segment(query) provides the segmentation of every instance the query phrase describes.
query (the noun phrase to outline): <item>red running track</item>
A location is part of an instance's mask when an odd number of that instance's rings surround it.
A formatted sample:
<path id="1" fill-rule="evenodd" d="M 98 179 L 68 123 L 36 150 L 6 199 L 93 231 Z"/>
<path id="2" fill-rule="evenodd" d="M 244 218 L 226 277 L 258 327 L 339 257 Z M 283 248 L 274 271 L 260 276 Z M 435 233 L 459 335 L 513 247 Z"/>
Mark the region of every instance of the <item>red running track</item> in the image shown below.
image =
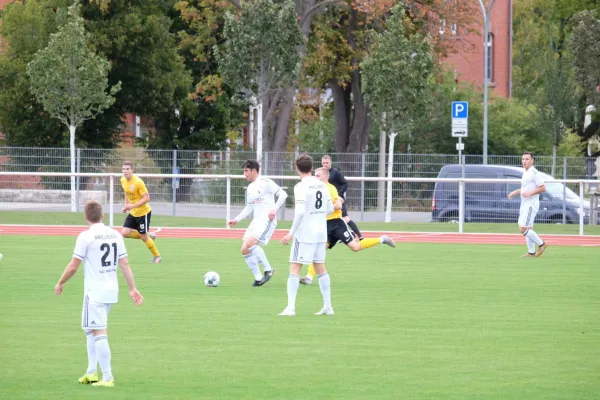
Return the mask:
<path id="1" fill-rule="evenodd" d="M 368 237 L 375 237 L 385 234 L 391 237 L 397 242 L 424 243 L 455 243 L 482 244 L 523 244 L 524 240 L 521 234 L 514 234 L 442 233 L 408 232 L 378 232 L 371 231 L 363 233 Z M 244 229 L 209 228 L 172 228 L 167 227 L 156 229 L 159 238 L 202 238 L 241 239 L 245 231 Z M 82 226 L 52 226 L 30 225 L 0 225 L 0 235 L 30 235 L 53 236 L 75 236 L 87 228 Z M 554 235 L 541 235 L 543 240 L 547 240 L 549 244 L 563 246 L 600 246 L 600 236 Z M 288 231 L 284 230 L 276 230 L 272 239 L 280 239 Z"/>

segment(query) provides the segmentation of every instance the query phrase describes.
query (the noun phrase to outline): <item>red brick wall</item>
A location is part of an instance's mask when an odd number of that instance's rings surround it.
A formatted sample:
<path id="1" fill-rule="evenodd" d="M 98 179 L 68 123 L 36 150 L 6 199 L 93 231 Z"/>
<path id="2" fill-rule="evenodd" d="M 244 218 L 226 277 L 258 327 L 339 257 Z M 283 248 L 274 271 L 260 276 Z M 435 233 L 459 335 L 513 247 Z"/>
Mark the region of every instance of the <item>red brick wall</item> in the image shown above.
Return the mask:
<path id="1" fill-rule="evenodd" d="M 511 17 L 512 0 L 496 0 L 491 15 L 490 31 L 493 35 L 493 49 L 492 53 L 493 65 L 493 70 L 490 87 L 497 96 L 510 97 L 512 53 L 511 39 L 512 25 Z M 459 81 L 471 82 L 479 86 L 483 86 L 484 49 L 483 44 L 483 17 L 478 2 L 473 1 L 474 9 L 480 23 L 470 28 L 480 33 L 464 34 L 465 30 L 459 26 L 456 41 L 461 41 L 456 46 L 461 48 L 454 54 L 449 55 L 444 62 L 449 70 L 455 70 Z M 445 35 L 450 36 L 449 27 L 447 26 Z"/>

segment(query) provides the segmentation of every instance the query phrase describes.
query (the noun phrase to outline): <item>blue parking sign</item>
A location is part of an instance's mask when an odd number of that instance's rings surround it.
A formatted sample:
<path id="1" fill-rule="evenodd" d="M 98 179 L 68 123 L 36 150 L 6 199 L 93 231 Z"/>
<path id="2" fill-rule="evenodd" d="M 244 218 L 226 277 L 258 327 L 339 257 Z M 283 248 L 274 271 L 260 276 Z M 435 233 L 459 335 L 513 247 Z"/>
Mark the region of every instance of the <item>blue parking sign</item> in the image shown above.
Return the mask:
<path id="1" fill-rule="evenodd" d="M 452 102 L 452 118 L 468 119 L 468 102 L 460 101 L 454 101 L 456 102 Z"/>

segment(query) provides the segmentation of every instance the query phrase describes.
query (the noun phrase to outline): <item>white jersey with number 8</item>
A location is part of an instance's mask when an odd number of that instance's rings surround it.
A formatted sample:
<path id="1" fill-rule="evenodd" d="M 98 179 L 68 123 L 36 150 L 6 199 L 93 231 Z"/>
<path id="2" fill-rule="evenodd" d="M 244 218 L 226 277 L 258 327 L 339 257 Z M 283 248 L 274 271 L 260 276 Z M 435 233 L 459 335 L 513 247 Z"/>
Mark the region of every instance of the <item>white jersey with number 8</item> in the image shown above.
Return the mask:
<path id="1" fill-rule="evenodd" d="M 118 303 L 118 288 L 117 267 L 120 259 L 127 257 L 126 249 L 121 234 L 115 230 L 108 227 L 101 223 L 90 225 L 89 229 L 79 234 L 75 247 L 73 257 L 80 259 L 84 264 L 84 296 L 88 296 L 91 301 L 102 303 Z"/>
<path id="2" fill-rule="evenodd" d="M 294 190 L 296 213 L 305 213 L 297 227 L 293 227 L 291 232 L 296 241 L 306 243 L 323 243 L 327 241 L 327 225 L 326 216 L 333 212 L 333 204 L 328 189 L 325 184 L 315 177 L 309 176 L 303 178 L 299 183 L 295 185 Z"/>

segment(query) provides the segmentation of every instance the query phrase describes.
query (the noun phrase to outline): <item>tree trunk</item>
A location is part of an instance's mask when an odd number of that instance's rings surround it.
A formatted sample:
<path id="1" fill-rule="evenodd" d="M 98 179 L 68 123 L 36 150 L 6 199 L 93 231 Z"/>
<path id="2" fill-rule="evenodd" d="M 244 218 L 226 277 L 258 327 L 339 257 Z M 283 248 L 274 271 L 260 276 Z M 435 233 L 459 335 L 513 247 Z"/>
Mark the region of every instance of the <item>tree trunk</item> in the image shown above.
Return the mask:
<path id="1" fill-rule="evenodd" d="M 345 88 L 334 79 L 329 82 L 332 91 L 332 95 L 334 102 L 334 127 L 335 131 L 334 140 L 334 146 L 335 152 L 342 153 L 347 151 L 349 126 L 349 121 L 351 109 L 350 108 L 350 92 L 347 87 Z"/>
<path id="2" fill-rule="evenodd" d="M 71 173 L 75 173 L 75 140 L 76 126 L 72 125 L 69 125 L 70 137 L 70 167 Z M 75 176 L 72 175 L 70 178 L 71 190 L 70 188 L 71 194 L 71 212 L 76 212 L 76 199 L 75 180 Z"/>
<path id="3" fill-rule="evenodd" d="M 271 150 L 277 152 L 285 152 L 287 144 L 289 129 L 289 125 L 291 118 L 291 113 L 293 109 L 295 91 L 291 88 L 285 89 L 279 106 L 279 113 L 276 120 L 275 133 L 273 140 Z"/>
<path id="4" fill-rule="evenodd" d="M 364 102 L 361 90 L 361 80 L 359 70 L 352 71 L 352 85 L 351 85 L 353 104 L 353 118 L 352 129 L 349 136 L 347 151 L 353 153 L 364 152 L 368 141 L 370 126 L 369 107 Z"/>

